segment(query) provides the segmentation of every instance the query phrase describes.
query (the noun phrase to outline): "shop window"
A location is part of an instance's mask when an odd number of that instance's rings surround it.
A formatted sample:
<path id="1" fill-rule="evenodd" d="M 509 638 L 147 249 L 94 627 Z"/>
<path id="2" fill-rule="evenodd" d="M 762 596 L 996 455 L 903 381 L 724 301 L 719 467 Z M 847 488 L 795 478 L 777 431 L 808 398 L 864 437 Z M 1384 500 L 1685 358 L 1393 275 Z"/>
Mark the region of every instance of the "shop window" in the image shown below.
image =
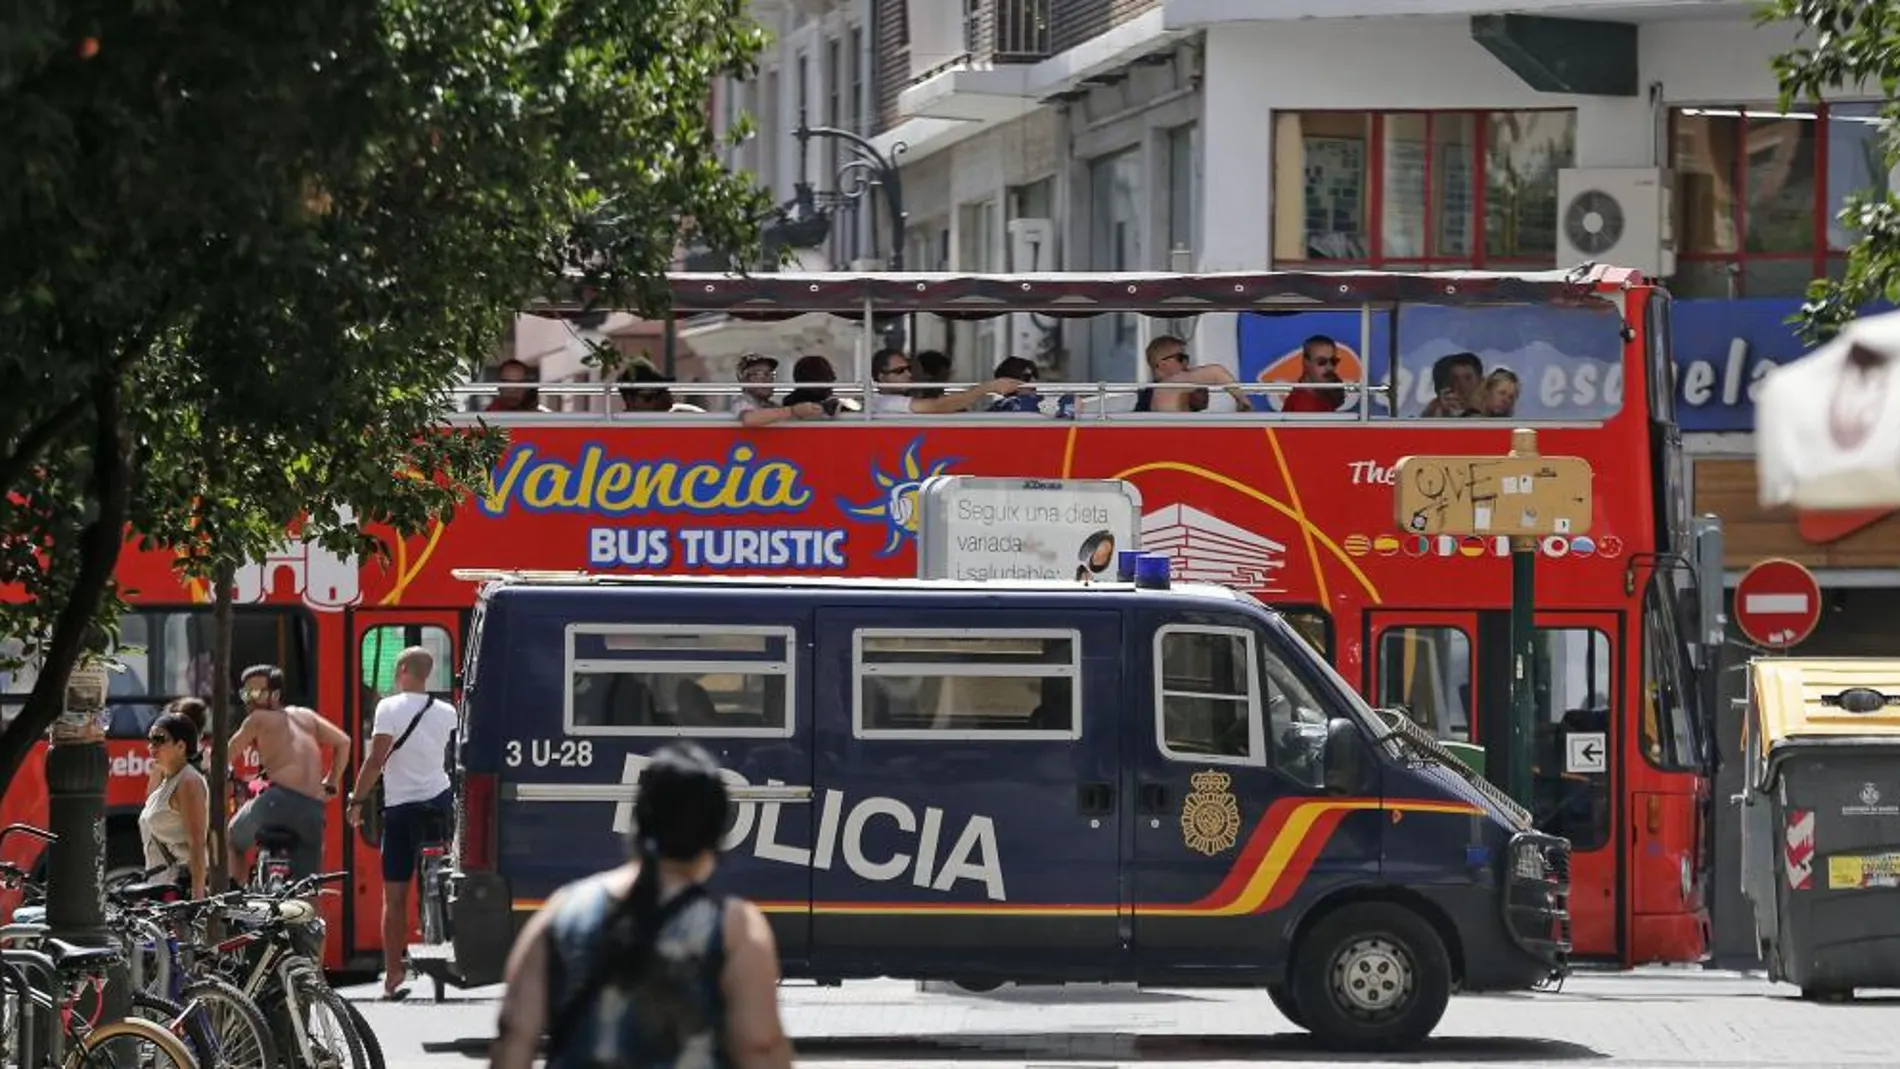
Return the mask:
<path id="1" fill-rule="evenodd" d="M 1403 706 L 1415 721 L 1439 738 L 1463 742 L 1471 741 L 1470 709 L 1472 673 L 1472 648 L 1469 636 L 1458 628 L 1437 626 L 1394 627 L 1381 634 L 1378 653 L 1379 704 L 1388 707 Z"/>
<path id="2" fill-rule="evenodd" d="M 1539 829 L 1570 839 L 1576 851 L 1599 849 L 1609 841 L 1612 813 L 1609 766 L 1614 759 L 1615 726 L 1612 691 L 1615 674 L 1614 650 L 1606 633 L 1590 628 L 1540 628 L 1535 632 L 1533 688 L 1536 710 L 1533 745 L 1533 809 Z M 1583 736 L 1580 746 L 1598 745 L 1604 761 L 1603 772 L 1570 771 L 1569 750 L 1572 736 Z"/>
<path id="3" fill-rule="evenodd" d="M 1274 117 L 1273 250 L 1275 261 L 1386 265 L 1479 265 L 1494 261 L 1547 267 L 1555 262 L 1556 172 L 1574 163 L 1574 110 L 1496 112 L 1281 112 Z"/>
<path id="4" fill-rule="evenodd" d="M 1881 127 L 1876 104 L 1842 103 L 1783 113 L 1772 108 L 1706 107 L 1677 109 L 1671 119 L 1679 262 L 1671 290 L 1681 297 L 1757 297 L 1802 295 L 1811 278 L 1840 276 L 1843 253 L 1858 236 L 1837 218 L 1852 195 L 1889 189 L 1889 174 L 1881 154 Z"/>

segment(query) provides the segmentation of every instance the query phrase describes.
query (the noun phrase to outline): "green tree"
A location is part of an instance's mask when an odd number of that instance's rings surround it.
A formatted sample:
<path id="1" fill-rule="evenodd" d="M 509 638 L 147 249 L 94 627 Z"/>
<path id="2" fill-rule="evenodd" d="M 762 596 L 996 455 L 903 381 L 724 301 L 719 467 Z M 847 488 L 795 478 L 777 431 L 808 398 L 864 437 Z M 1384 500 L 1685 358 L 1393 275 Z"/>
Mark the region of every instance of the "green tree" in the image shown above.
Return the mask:
<path id="1" fill-rule="evenodd" d="M 501 445 L 494 435 L 445 429 L 445 387 L 487 360 L 515 311 L 564 282 L 603 304 L 660 314 L 676 249 L 695 243 L 751 255 L 768 204 L 756 186 L 722 167 L 708 111 L 712 83 L 723 74 L 747 75 L 763 38 L 736 0 L 320 0 L 298 5 L 191 5 L 149 0 L 22 0 L 0 15 L 0 122 L 15 141 L 0 167 L 0 425 L 0 578 L 27 596 L 0 608 L 0 634 L 41 665 L 38 684 L 0 740 L 0 780 L 8 778 L 60 710 L 62 684 L 91 625 L 113 619 L 119 606 L 111 576 L 128 522 L 146 544 L 178 550 L 186 572 L 211 579 L 276 544 L 298 516 L 331 548 L 378 552 L 383 531 L 415 531 L 465 501 Z"/>
<path id="2" fill-rule="evenodd" d="M 1900 74 L 1900 4 L 1890 0 L 1774 0 L 1762 11 L 1763 22 L 1794 21 L 1799 30 L 1796 46 L 1774 58 L 1783 110 L 1841 95 L 1864 96 L 1875 90 L 1882 98 L 1883 170 L 1899 166 Z M 1871 302 L 1900 300 L 1900 200 L 1884 184 L 1848 197 L 1839 219 L 1859 236 L 1849 253 L 1841 280 L 1816 280 L 1796 321 L 1804 338 L 1812 344 L 1827 339 Z"/>

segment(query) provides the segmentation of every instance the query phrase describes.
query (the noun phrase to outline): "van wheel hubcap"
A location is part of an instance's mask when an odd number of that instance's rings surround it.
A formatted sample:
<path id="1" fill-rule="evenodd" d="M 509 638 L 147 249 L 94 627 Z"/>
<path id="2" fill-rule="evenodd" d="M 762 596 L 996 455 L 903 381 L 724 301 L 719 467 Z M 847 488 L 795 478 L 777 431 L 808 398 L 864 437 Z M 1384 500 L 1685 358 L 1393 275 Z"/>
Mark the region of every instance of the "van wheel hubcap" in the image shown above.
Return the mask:
<path id="1" fill-rule="evenodd" d="M 1334 993 L 1340 1004 L 1358 1016 L 1373 1017 L 1389 1015 L 1408 1001 L 1414 989 L 1414 972 L 1407 954 L 1402 948 L 1387 938 L 1374 936 L 1359 939 L 1349 944 L 1336 956 L 1332 976 Z"/>

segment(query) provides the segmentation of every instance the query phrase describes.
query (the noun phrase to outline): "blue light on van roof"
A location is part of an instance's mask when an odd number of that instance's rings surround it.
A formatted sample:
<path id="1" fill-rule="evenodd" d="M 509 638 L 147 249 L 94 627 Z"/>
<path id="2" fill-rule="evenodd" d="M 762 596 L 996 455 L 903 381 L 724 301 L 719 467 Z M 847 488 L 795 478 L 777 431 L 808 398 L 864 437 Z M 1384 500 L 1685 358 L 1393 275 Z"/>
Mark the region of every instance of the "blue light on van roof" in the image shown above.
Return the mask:
<path id="1" fill-rule="evenodd" d="M 1137 587 L 1145 589 L 1169 589 L 1171 580 L 1170 560 L 1165 556 L 1150 554 L 1141 554 L 1135 562 L 1135 583 Z"/>
<path id="2" fill-rule="evenodd" d="M 1135 581 L 1137 562 L 1144 555 L 1136 550 L 1124 550 L 1117 553 L 1117 579 L 1121 582 L 1131 582 Z"/>

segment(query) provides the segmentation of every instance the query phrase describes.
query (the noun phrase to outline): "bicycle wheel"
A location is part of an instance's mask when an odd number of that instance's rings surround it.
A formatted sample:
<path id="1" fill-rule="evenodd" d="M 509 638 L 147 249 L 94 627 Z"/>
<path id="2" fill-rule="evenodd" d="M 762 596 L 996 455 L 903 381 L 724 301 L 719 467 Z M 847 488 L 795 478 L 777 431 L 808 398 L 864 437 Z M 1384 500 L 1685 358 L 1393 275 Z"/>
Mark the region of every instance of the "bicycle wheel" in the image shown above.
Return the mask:
<path id="1" fill-rule="evenodd" d="M 146 1069 L 202 1069 L 187 1045 L 163 1026 L 142 1018 L 133 1017 L 102 1024 L 74 1043 L 65 1061 L 65 1069 L 117 1069 L 121 1066 L 137 1066 Z"/>
<path id="2" fill-rule="evenodd" d="M 216 1058 L 204 1061 L 205 1065 L 231 1066 L 235 1069 L 279 1069 L 280 1059 L 277 1044 L 263 1011 L 239 989 L 223 980 L 207 977 L 192 981 L 182 992 L 181 1000 L 191 1023 L 202 1025 L 216 1049 Z"/>
<path id="3" fill-rule="evenodd" d="M 181 1005 L 142 990 L 134 992 L 130 1009 L 130 1017 L 152 1021 L 186 1042 L 200 1066 L 210 1066 L 220 1064 L 215 1056 L 218 1046 L 214 1035 L 203 1020 L 189 1016 Z"/>
<path id="4" fill-rule="evenodd" d="M 352 1022 L 363 1042 L 370 1064 L 370 1069 L 385 1069 L 385 1058 L 380 1042 L 373 1029 L 354 1002 L 345 999 L 344 1004 L 350 1015 Z"/>
<path id="5" fill-rule="evenodd" d="M 303 965 L 290 971 L 286 1003 L 296 1006 L 300 1020 L 286 1022 L 292 1048 L 286 1052 L 287 1061 L 295 1069 L 373 1069 L 364 1040 L 346 1003 L 327 983 L 313 966 Z"/>

